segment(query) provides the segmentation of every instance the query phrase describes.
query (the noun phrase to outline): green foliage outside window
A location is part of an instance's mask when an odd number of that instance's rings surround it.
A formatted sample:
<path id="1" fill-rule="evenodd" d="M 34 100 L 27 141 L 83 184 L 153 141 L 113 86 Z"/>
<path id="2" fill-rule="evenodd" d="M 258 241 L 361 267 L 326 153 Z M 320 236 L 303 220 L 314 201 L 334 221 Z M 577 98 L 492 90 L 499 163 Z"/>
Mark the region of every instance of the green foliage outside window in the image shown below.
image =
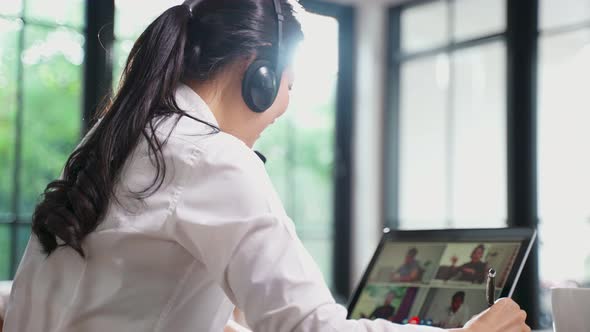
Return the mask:
<path id="1" fill-rule="evenodd" d="M 30 232 L 30 217 L 41 194 L 48 183 L 59 176 L 67 158 L 80 138 L 82 95 L 82 63 L 84 55 L 84 39 L 81 33 L 73 29 L 58 26 L 61 22 L 78 26 L 76 22 L 56 18 L 55 23 L 46 17 L 31 17 L 25 26 L 17 16 L 0 18 L 0 106 L 0 181 L 0 280 L 10 278 L 12 255 L 18 263 L 26 245 Z M 81 11 L 81 2 L 71 8 Z M 21 50 L 19 42 L 22 35 L 24 42 Z M 44 24 L 36 24 L 37 20 L 43 20 Z M 16 182 L 20 189 L 17 197 Z M 17 161 L 17 148 L 21 155 Z M 15 221 L 26 224 L 17 225 Z M 19 105 L 19 93 L 22 98 Z M 16 251 L 12 252 L 13 245 Z"/>
<path id="2" fill-rule="evenodd" d="M 17 85 L 16 81 L 18 60 L 17 51 L 18 32 L 21 25 L 14 21 L 0 19 L 0 106 L 0 148 L 0 218 L 10 218 L 11 207 L 12 203 L 13 179 L 13 171 L 15 152 L 15 129 L 16 107 L 16 91 Z"/>
<path id="3" fill-rule="evenodd" d="M 32 212 L 40 194 L 48 183 L 59 176 L 67 158 L 79 140 L 81 120 L 81 66 L 83 55 L 82 47 L 83 37 L 76 33 L 62 29 L 49 30 L 35 27 L 25 30 L 26 47 L 23 53 L 24 70 L 23 119 L 21 177 L 20 175 L 21 196 L 19 203 L 21 213 L 27 215 Z"/>

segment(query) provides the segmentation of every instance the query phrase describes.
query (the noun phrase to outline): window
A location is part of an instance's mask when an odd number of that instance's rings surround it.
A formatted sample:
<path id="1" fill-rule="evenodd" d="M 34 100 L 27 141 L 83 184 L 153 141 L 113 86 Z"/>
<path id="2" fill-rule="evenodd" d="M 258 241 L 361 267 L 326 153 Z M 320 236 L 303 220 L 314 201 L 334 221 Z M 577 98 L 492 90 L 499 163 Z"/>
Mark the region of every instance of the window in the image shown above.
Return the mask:
<path id="1" fill-rule="evenodd" d="M 505 227 L 506 215 L 506 98 L 505 91 L 506 49 L 504 40 L 506 27 L 506 4 L 504 0 L 456 0 L 452 1 L 437 1 L 400 7 L 395 11 L 400 33 L 399 48 L 393 51 L 393 65 L 400 76 L 391 78 L 399 83 L 399 99 L 393 101 L 392 109 L 397 110 L 398 142 L 387 142 L 397 156 L 396 165 L 389 165 L 388 169 L 399 169 L 397 186 L 398 210 L 388 216 L 390 225 L 402 228 L 489 227 Z"/>
<path id="2" fill-rule="evenodd" d="M 590 243 L 585 236 L 590 233 L 590 155 L 587 151 L 587 145 L 590 140 L 590 133 L 587 127 L 590 122 L 590 98 L 587 92 L 590 86 L 590 2 L 583 0 L 541 0 L 540 7 L 539 60 L 538 79 L 538 200 L 540 223 L 540 279 L 547 295 L 554 286 L 590 286 Z M 543 318 L 550 324 L 549 305 Z"/>
<path id="3" fill-rule="evenodd" d="M 294 220 L 299 237 L 319 265 L 329 285 L 332 280 L 333 235 L 334 223 L 333 210 L 334 184 L 333 180 L 336 112 L 336 98 L 338 71 L 338 21 L 331 17 L 306 12 L 301 19 L 305 35 L 305 39 L 295 56 L 294 64 L 296 72 L 296 78 L 291 96 L 291 103 L 285 115 L 264 132 L 256 147 L 267 157 L 266 167 L 290 217 Z"/>
<path id="4" fill-rule="evenodd" d="M 40 0 L 22 0 L 18 1 L 3 1 L 0 6 L 0 93 L 0 147 L 0 279 L 12 278 L 28 239 L 32 212 L 47 183 L 57 178 L 67 158 L 79 140 L 81 123 L 82 65 L 84 54 L 83 20 L 84 16 L 84 0 L 62 0 L 49 2 Z"/>

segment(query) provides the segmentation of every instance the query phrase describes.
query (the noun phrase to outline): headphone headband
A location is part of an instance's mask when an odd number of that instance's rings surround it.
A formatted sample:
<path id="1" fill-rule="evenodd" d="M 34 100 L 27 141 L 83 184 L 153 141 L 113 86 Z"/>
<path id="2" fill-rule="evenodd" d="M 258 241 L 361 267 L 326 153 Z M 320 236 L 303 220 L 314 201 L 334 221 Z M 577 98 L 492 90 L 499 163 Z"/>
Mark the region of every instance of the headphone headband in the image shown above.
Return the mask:
<path id="1" fill-rule="evenodd" d="M 188 8 L 190 15 L 191 18 L 193 18 L 193 11 L 199 3 L 203 1 L 204 0 L 185 0 L 183 4 L 185 6 Z"/>
<path id="2" fill-rule="evenodd" d="M 282 11 L 281 5 L 279 0 L 272 0 L 275 11 L 277 22 L 277 35 L 276 48 L 275 46 L 276 53 L 275 68 L 277 76 L 280 75 L 278 71 L 280 63 L 280 55 L 281 45 L 283 30 L 283 25 L 284 17 Z M 276 78 L 280 81 L 280 77 Z"/>

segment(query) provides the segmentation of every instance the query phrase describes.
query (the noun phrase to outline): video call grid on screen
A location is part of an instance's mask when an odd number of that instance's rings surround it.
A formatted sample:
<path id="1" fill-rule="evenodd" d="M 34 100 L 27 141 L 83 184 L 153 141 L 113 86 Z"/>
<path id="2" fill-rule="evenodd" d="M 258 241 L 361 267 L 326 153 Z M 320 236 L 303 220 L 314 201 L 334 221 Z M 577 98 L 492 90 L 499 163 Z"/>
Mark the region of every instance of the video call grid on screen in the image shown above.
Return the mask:
<path id="1" fill-rule="evenodd" d="M 384 242 L 378 255 L 372 263 L 363 287 L 352 311 L 350 317 L 354 319 L 365 318 L 383 318 L 398 323 L 406 323 L 413 317 L 418 317 L 422 323 L 448 328 L 461 327 L 474 315 L 488 307 L 485 294 L 488 270 L 491 266 L 497 271 L 496 280 L 496 297 L 499 297 L 514 266 L 515 261 L 521 247 L 520 241 L 457 242 Z"/>

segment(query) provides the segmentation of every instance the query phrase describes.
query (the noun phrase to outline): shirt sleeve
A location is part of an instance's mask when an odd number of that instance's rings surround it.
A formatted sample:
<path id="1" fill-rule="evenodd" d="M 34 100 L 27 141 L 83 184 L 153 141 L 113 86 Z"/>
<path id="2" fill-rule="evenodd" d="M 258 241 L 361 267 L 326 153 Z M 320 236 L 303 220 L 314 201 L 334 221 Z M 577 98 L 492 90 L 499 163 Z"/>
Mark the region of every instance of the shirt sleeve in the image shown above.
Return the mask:
<path id="1" fill-rule="evenodd" d="M 175 210 L 174 236 L 177 241 L 203 263 L 213 279 L 221 286 L 230 300 L 244 311 L 248 325 L 255 331 L 265 332 L 314 331 L 426 332 L 440 330 L 431 327 L 397 325 L 384 320 L 346 320 L 347 311 L 343 306 L 336 304 L 317 266 L 296 235 L 292 221 L 284 213 L 283 207 L 277 208 L 273 203 L 273 190 L 263 165 L 253 152 L 247 149 L 235 149 L 216 155 L 212 153 L 204 155 L 192 169 Z"/>

